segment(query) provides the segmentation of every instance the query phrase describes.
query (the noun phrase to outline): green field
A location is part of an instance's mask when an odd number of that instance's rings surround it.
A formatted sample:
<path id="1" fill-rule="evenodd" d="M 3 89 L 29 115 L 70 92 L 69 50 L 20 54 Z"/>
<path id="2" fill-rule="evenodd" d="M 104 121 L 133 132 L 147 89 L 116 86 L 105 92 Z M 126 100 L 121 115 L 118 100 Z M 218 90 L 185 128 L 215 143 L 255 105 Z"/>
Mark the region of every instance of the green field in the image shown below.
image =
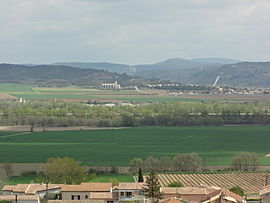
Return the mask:
<path id="1" fill-rule="evenodd" d="M 98 174 L 88 182 L 111 182 L 113 178 L 114 179 L 118 180 L 118 182 L 134 182 L 134 180 L 132 176 L 131 175 L 121 174 Z"/>
<path id="2" fill-rule="evenodd" d="M 125 90 L 121 90 L 117 92 L 111 90 L 93 89 L 87 89 L 74 86 L 57 88 L 47 88 L 43 87 L 41 88 L 34 85 L 25 84 L 9 83 L 0 83 L 0 94 L 7 94 L 19 98 L 23 98 L 27 100 L 54 100 L 77 101 L 99 100 L 104 101 L 112 100 L 121 101 L 128 101 L 141 103 L 150 102 L 166 102 L 189 101 L 193 102 L 204 101 L 232 101 L 243 102 L 250 101 L 248 102 L 263 101 L 270 102 L 270 97 L 266 95 L 229 95 L 231 94 L 223 95 L 215 95 L 211 94 L 199 95 L 180 95 L 176 96 L 168 94 L 166 90 L 162 90 L 145 88 L 140 89 L 142 94 L 138 92 L 134 89 Z"/>
<path id="3" fill-rule="evenodd" d="M 134 182 L 134 180 L 132 176 L 131 175 L 121 174 L 97 174 L 95 177 L 91 178 L 92 179 L 88 182 L 111 182 L 113 178 L 114 179 L 118 180 L 118 182 Z M 29 176 L 13 176 L 8 179 L 5 180 L 5 184 L 11 185 L 22 184 L 34 183 L 38 183 L 37 179 L 36 181 L 37 176 L 33 175 Z"/>
<path id="4" fill-rule="evenodd" d="M 93 166 L 127 166 L 129 162 L 132 158 L 139 157 L 144 158 L 150 156 L 154 156 L 158 157 L 165 156 L 173 156 L 179 153 L 186 153 L 195 152 L 204 158 L 207 165 L 218 166 L 230 165 L 233 156 L 243 151 L 257 152 L 260 157 L 262 166 L 270 164 L 270 159 L 264 156 L 270 152 L 270 126 L 258 127 L 246 126 L 236 127 L 147 127 L 118 129 L 96 130 L 37 132 L 29 134 L 7 137 L 0 137 L 0 162 L 16 162 L 21 163 L 25 162 L 29 163 L 44 162 L 48 157 L 62 156 L 69 156 L 81 161 L 86 165 Z"/>

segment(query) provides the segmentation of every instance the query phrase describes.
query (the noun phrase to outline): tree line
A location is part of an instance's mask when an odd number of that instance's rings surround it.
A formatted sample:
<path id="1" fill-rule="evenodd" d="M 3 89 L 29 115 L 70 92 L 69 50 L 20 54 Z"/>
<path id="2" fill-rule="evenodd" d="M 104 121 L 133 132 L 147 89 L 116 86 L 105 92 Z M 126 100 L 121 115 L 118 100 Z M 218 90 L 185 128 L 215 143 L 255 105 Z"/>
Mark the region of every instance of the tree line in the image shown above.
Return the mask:
<path id="1" fill-rule="evenodd" d="M 204 170 L 206 167 L 202 157 L 201 157 L 196 153 L 188 153 L 186 154 L 179 154 L 173 157 L 172 158 L 168 156 L 164 156 L 160 158 L 150 156 L 145 159 L 139 158 L 135 158 L 131 160 L 129 164 L 131 173 L 134 174 L 138 173 L 141 169 L 144 173 L 148 173 L 153 171 L 158 173 L 171 172 L 196 172 Z M 256 153 L 252 152 L 241 152 L 235 156 L 232 160 L 230 168 L 225 169 L 227 170 L 242 171 L 255 171 L 260 163 L 259 158 Z"/>
<path id="2" fill-rule="evenodd" d="M 61 102 L 45 101 L 34 101 L 25 103 L 21 103 L 12 101 L 2 101 L 0 104 L 0 125 L 27 125 L 43 127 L 64 127 L 73 126 L 108 127 L 131 126 L 188 126 L 211 125 L 242 124 L 270 124 L 270 106 L 258 103 L 252 104 L 245 103 L 238 104 L 214 102 L 168 102 L 150 103 L 133 106 L 116 106 L 112 107 L 104 106 L 90 106 L 84 103 Z"/>

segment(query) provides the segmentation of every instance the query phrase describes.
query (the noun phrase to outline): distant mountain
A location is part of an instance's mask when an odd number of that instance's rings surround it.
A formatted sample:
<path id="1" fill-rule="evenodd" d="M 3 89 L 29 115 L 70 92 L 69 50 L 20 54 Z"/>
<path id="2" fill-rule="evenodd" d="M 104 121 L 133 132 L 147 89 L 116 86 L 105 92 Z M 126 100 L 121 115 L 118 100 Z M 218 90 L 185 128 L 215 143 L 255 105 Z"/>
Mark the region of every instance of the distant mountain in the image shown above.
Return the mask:
<path id="1" fill-rule="evenodd" d="M 197 63 L 213 64 L 233 64 L 238 63 L 241 61 L 233 59 L 221 58 L 195 58 L 190 60 L 190 61 Z"/>
<path id="2" fill-rule="evenodd" d="M 216 68 L 211 68 L 202 70 L 192 74 L 188 76 L 187 80 L 191 83 L 196 84 L 209 84 L 207 85 L 213 84 L 218 75 L 220 78 L 217 84 L 220 85 L 242 86 L 245 87 L 270 87 L 270 62 L 241 62 L 241 63 L 226 65 Z"/>
<path id="3" fill-rule="evenodd" d="M 102 62 L 98 62 L 94 63 L 90 62 L 85 63 L 81 62 L 57 62 L 50 65 L 62 65 L 82 68 L 86 69 L 88 68 L 106 70 L 112 72 L 121 73 L 125 73 L 131 75 L 141 75 L 145 74 L 145 76 L 151 76 L 155 77 L 162 76 L 162 71 L 167 70 L 166 72 L 173 70 L 194 69 L 201 69 L 207 67 L 220 66 L 226 64 L 231 64 L 239 62 L 238 60 L 222 58 L 202 58 L 187 60 L 189 59 L 176 58 L 173 58 L 153 64 L 149 64 L 135 65 L 134 66 L 125 64 L 121 64 Z M 163 79 L 170 79 L 170 77 L 166 77 Z M 152 72 L 150 71 L 154 71 L 154 75 Z"/>
<path id="4" fill-rule="evenodd" d="M 51 64 L 54 65 L 60 65 L 76 67 L 85 69 L 89 69 L 89 68 L 93 69 L 106 70 L 111 72 L 122 73 L 130 73 L 134 72 L 134 68 L 131 68 L 133 67 L 128 65 L 122 64 L 118 64 L 103 62 L 98 62 L 94 63 L 90 62 L 85 63 L 81 62 L 59 62 Z"/>
<path id="5" fill-rule="evenodd" d="M 111 82 L 118 81 L 122 85 L 126 86 L 133 85 L 143 85 L 147 84 L 151 81 L 137 76 L 129 76 L 125 74 L 112 73 L 107 71 L 102 70 L 90 69 L 83 69 L 74 67 L 59 65 L 43 65 L 29 66 L 9 64 L 0 64 L 0 82 L 9 82 L 24 83 L 35 84 L 43 86 L 67 86 L 71 85 L 86 86 L 95 86 L 100 85 L 104 82 Z"/>

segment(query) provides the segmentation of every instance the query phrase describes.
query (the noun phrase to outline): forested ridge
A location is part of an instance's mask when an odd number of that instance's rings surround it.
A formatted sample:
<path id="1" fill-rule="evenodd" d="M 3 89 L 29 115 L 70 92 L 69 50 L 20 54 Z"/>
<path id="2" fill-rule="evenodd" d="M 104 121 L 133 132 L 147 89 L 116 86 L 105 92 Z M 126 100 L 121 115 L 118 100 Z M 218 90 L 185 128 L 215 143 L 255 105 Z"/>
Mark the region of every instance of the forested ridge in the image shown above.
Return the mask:
<path id="1" fill-rule="evenodd" d="M 13 102 L 0 102 L 1 115 L 0 118 L 0 125 L 26 125 L 46 127 L 63 126 L 92 126 L 96 127 L 129 126 L 189 126 L 212 125 L 237 124 L 270 124 L 270 106 L 263 104 L 237 104 L 213 102 L 206 103 L 180 102 L 152 103 L 135 106 L 117 106 L 113 107 L 99 106 L 90 106 L 86 104 L 78 103 L 58 102 L 48 101 L 46 102 L 29 102 L 25 103 Z"/>
<path id="2" fill-rule="evenodd" d="M 102 70 L 90 69 L 83 69 L 69 66 L 59 65 L 41 65 L 29 66 L 10 64 L 0 64 L 0 82 L 5 83 L 12 83 L 33 84 L 41 86 L 50 87 L 62 87 L 74 85 L 81 86 L 100 86 L 102 83 L 118 81 L 121 85 L 126 86 L 140 85 L 144 85 L 153 80 L 148 80 L 141 77 L 135 76 L 130 76 L 123 74 L 114 73 Z"/>

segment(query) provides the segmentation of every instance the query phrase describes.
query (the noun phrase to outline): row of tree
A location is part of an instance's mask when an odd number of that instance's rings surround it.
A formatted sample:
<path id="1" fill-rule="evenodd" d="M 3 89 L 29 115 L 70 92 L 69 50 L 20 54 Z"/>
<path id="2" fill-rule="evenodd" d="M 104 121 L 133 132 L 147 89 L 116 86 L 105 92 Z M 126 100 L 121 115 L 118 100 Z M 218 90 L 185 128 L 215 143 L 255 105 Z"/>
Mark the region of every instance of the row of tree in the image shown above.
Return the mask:
<path id="1" fill-rule="evenodd" d="M 167 156 L 161 157 L 160 159 L 155 157 L 149 157 L 144 160 L 140 158 L 135 158 L 131 160 L 129 164 L 131 173 L 136 173 L 141 169 L 145 172 L 153 172 L 151 171 L 159 172 L 195 172 L 199 170 L 202 166 L 203 164 L 203 160 L 198 154 L 194 153 L 189 153 L 191 154 L 181 154 L 177 155 L 172 158 Z"/>
<path id="2" fill-rule="evenodd" d="M 173 158 L 166 156 L 160 158 L 152 157 L 152 156 L 145 159 L 137 158 L 132 159 L 129 164 L 130 168 L 130 172 L 134 174 L 141 170 L 141 169 L 145 172 L 149 172 L 153 171 L 158 172 L 196 172 L 203 169 L 205 165 L 202 158 L 198 154 L 194 153 L 190 153 L 188 154 L 180 154 L 173 157 Z M 260 163 L 259 158 L 256 153 L 250 152 L 241 152 L 233 158 L 230 170 L 241 171 L 255 171 Z"/>
<path id="3" fill-rule="evenodd" d="M 23 103 L 8 101 L 2 101 L 0 104 L 0 125 L 27 125 L 44 127 L 67 126 L 100 126 L 104 127 L 119 126 L 178 126 L 201 125 L 213 125 L 236 124 L 270 124 L 270 106 L 265 104 L 234 104 L 215 102 L 209 102 L 205 103 L 199 102 L 181 102 L 151 103 L 134 106 L 117 106 L 113 107 L 101 106 L 91 106 L 80 103 L 44 101 L 40 101 Z"/>

